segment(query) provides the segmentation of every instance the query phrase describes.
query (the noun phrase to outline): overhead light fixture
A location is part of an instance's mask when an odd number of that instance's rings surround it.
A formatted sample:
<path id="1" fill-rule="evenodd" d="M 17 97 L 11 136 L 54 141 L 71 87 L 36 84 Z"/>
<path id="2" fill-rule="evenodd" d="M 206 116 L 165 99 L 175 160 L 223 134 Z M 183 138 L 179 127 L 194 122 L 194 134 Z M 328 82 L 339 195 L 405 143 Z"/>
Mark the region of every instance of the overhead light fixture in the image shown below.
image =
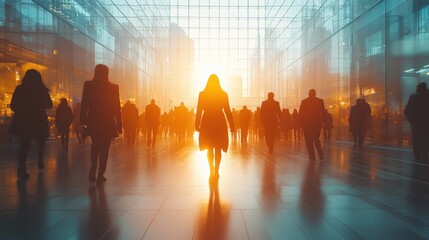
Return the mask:
<path id="1" fill-rule="evenodd" d="M 405 73 L 409 73 L 414 72 L 415 69 L 413 68 L 411 69 L 409 69 L 404 71 Z"/>

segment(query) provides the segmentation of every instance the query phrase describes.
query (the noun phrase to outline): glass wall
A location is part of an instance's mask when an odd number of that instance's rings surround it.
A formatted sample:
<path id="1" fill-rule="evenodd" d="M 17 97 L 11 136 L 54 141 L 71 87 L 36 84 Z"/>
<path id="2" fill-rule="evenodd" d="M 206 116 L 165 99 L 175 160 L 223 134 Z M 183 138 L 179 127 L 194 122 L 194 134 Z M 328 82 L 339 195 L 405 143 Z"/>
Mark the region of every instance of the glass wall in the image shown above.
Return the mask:
<path id="1" fill-rule="evenodd" d="M 183 101 L 189 106 L 195 106 L 198 92 L 202 90 L 209 75 L 213 73 L 219 74 L 223 87 L 229 92 L 231 105 L 239 109 L 244 103 L 253 110 L 265 98 L 267 92 L 273 91 L 283 108 L 298 108 L 301 100 L 307 96 L 308 89 L 315 88 L 318 95 L 325 100 L 326 107 L 334 116 L 334 132 L 338 139 L 349 140 L 350 136 L 348 129 L 349 110 L 358 98 L 365 98 L 372 108 L 372 127 L 367 139 L 377 144 L 410 145 L 410 128 L 403 115 L 403 110 L 417 83 L 429 79 L 429 2 L 425 0 L 408 1 L 404 0 L 298 0 L 290 1 L 268 0 L 99 0 L 95 1 L 77 0 L 0 0 L 0 115 L 3 121 L 12 114 L 8 106 L 13 91 L 28 68 L 36 68 L 41 72 L 55 102 L 63 96 L 74 102 L 80 101 L 83 81 L 91 78 L 95 64 L 104 63 L 111 67 L 111 81 L 120 84 L 121 100 L 134 100 L 140 109 L 154 97 L 164 112 Z"/>
<path id="2" fill-rule="evenodd" d="M 357 98 L 365 98 L 372 108 L 372 127 L 367 137 L 372 142 L 378 144 L 410 145 L 410 128 L 403 114 L 408 98 L 415 90 L 415 86 L 422 81 L 429 81 L 429 8 L 429 1 L 373 1 L 351 0 L 297 1 L 280 3 L 274 0 L 267 0 L 267 7 L 274 10 L 267 11 L 267 18 L 266 51 L 266 79 L 275 79 L 282 94 L 282 105 L 289 108 L 298 108 L 301 100 L 307 96 L 308 89 L 315 88 L 319 96 L 325 100 L 325 105 L 334 116 L 335 133 L 338 139 L 351 139 L 348 130 L 348 117 L 350 106 L 354 105 Z"/>
<path id="3" fill-rule="evenodd" d="M 170 91 L 175 91 L 172 95 L 171 104 L 176 105 L 181 101 L 185 101 L 190 106 L 196 106 L 198 94 L 204 87 L 209 75 L 213 73 L 219 75 L 222 86 L 228 92 L 232 107 L 241 108 L 243 104 L 247 104 L 253 110 L 266 95 L 264 91 L 265 86 L 263 64 L 264 60 L 265 12 L 266 8 L 264 0 L 238 0 L 234 1 L 222 0 L 170 0 L 170 34 L 169 83 L 173 86 Z"/>
<path id="4" fill-rule="evenodd" d="M 131 99 L 137 103 L 140 109 L 154 97 L 162 98 L 162 93 L 157 88 L 157 79 L 166 79 L 166 71 L 165 67 L 167 60 L 166 48 L 168 32 L 168 9 L 165 1 L 156 1 L 162 6 L 152 7 L 149 12 L 138 4 L 125 10 L 123 6 L 117 7 L 127 1 L 112 1 L 60 0 L 56 1 L 44 0 L 0 0 L 0 114 L 2 121 L 6 121 L 11 115 L 11 111 L 8 107 L 13 92 L 27 70 L 33 67 L 41 72 L 44 82 L 51 90 L 51 94 L 55 105 L 61 97 L 68 98 L 73 104 L 79 101 L 81 97 L 83 82 L 92 78 L 93 70 L 96 64 L 102 63 L 110 66 L 110 80 L 120 85 L 121 101 Z"/>

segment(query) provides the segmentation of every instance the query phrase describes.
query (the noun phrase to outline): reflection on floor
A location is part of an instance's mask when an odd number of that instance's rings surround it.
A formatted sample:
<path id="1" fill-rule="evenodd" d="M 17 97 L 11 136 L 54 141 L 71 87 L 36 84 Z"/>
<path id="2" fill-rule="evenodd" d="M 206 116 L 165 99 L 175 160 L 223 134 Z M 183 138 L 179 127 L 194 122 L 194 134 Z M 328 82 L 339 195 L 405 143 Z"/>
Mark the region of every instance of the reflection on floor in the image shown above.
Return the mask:
<path id="1" fill-rule="evenodd" d="M 353 148 L 351 144 L 335 142 L 324 144 L 325 160 L 312 162 L 308 159 L 302 143 L 277 142 L 274 154 L 269 154 L 263 142 L 253 139 L 247 144 L 232 142 L 228 153 L 224 154 L 219 179 L 210 179 L 205 153 L 200 151 L 192 139 L 181 143 L 164 139 L 153 149 L 147 148 L 142 139 L 134 145 L 127 145 L 119 139 L 112 146 L 106 176 L 108 180 L 104 185 L 93 185 L 88 183 L 87 174 L 89 167 L 89 144 L 79 146 L 73 140 L 68 151 L 61 148 L 59 142 L 50 142 L 47 147 L 45 170 L 38 171 L 34 151 L 27 162 L 31 178 L 26 181 L 16 181 L 16 158 L 17 146 L 0 146 L 0 239 L 204 239 L 240 239 L 420 239 L 429 238 L 429 167 L 425 164 L 414 164 L 411 151 L 367 146 L 360 150 Z"/>

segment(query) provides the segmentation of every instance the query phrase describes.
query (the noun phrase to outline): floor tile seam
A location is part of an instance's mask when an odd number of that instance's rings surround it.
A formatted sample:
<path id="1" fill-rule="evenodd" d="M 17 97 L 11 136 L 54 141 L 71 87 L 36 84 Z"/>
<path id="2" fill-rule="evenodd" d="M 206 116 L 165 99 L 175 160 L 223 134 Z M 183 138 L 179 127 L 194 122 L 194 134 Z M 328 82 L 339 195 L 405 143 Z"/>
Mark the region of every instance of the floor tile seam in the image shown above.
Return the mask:
<path id="1" fill-rule="evenodd" d="M 414 161 L 404 160 L 389 156 L 384 156 L 382 155 L 365 152 L 364 150 L 360 151 L 356 151 L 349 149 L 342 148 L 337 146 L 330 146 L 328 147 L 340 150 L 345 150 L 362 155 L 366 155 L 369 156 L 377 158 L 375 159 L 380 159 L 388 161 L 391 160 L 408 164 L 417 165 L 429 166 L 428 164 L 416 162 Z"/>
<path id="2" fill-rule="evenodd" d="M 247 224 L 246 225 L 246 221 L 244 217 L 243 210 L 240 210 L 240 214 L 244 225 L 246 231 L 247 239 L 250 240 L 250 235 Z"/>
<path id="3" fill-rule="evenodd" d="M 429 229 L 429 224 L 426 224 L 417 219 L 410 217 L 398 211 L 399 210 L 408 210 L 408 208 L 404 208 L 391 206 L 386 204 L 387 208 L 379 208 L 379 207 L 375 209 L 361 209 L 359 210 L 363 213 L 361 214 L 368 215 L 364 212 L 361 211 L 372 211 L 376 210 L 385 212 L 386 214 L 391 215 L 395 217 L 395 219 L 398 219 L 402 221 L 413 228 L 417 226 L 417 225 L 426 227 L 428 231 Z M 369 197 L 365 196 L 366 198 L 370 198 L 371 201 L 377 201 L 379 200 L 373 199 L 372 199 Z M 390 210 L 393 212 L 388 212 L 384 210 Z M 406 221 L 403 220 L 405 218 L 410 220 Z M 410 224 L 409 221 L 412 221 L 413 223 L 414 224 Z"/>
<path id="4" fill-rule="evenodd" d="M 163 208 L 164 205 L 167 200 L 167 197 L 166 197 L 161 205 L 157 210 L 156 208 L 156 212 L 153 218 L 148 225 L 148 226 L 144 232 L 141 238 L 139 239 L 143 240 L 145 236 L 149 230 L 150 228 L 153 224 L 155 220 Z"/>
<path id="5" fill-rule="evenodd" d="M 354 235 L 355 235 L 353 239 L 364 239 L 360 234 L 353 229 L 351 228 L 347 225 L 340 221 L 337 217 L 331 216 L 324 219 L 324 220 L 327 224 L 331 226 L 331 228 L 332 228 L 346 239 L 350 239 L 350 236 L 346 236 L 341 232 L 336 229 L 336 228 L 329 219 L 333 219 L 337 221 L 341 224 L 345 226 L 344 227 Z"/>
<path id="6" fill-rule="evenodd" d="M 429 184 L 429 182 L 424 182 L 416 179 L 410 178 L 400 174 L 395 174 L 392 176 L 398 177 L 398 176 L 402 178 L 404 178 L 408 180 L 411 180 L 419 182 L 425 184 Z M 350 171 L 348 171 L 348 173 L 366 180 L 368 179 L 364 177 L 355 173 L 353 173 Z M 328 163 L 332 169 L 338 169 L 338 168 L 334 166 L 328 162 Z M 405 161 L 405 162 L 413 164 L 412 163 L 412 162 Z M 289 150 L 285 149 L 287 150 L 285 151 L 291 151 Z M 328 161 L 324 161 L 324 163 L 326 162 Z M 366 172 L 368 171 L 364 171 L 362 172 Z M 339 149 L 343 150 L 340 148 L 339 148 Z M 402 162 L 404 162 L 403 160 Z"/>

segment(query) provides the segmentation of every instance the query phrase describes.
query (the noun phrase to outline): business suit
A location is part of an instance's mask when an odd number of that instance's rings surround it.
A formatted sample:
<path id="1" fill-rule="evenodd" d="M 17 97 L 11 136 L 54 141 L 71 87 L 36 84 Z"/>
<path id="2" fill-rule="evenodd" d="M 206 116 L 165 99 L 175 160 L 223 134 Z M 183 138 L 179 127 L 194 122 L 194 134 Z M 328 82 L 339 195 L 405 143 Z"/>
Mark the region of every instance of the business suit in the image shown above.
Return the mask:
<path id="1" fill-rule="evenodd" d="M 119 89 L 118 85 L 113 84 L 106 80 L 94 80 L 90 81 L 86 81 L 84 85 L 81 106 L 80 123 L 87 126 L 87 133 L 91 138 L 92 142 L 91 149 L 91 166 L 89 175 L 89 179 L 92 183 L 94 181 L 98 163 L 98 176 L 97 180 L 103 181 L 105 179 L 103 175 L 105 171 L 108 157 L 108 152 L 110 147 L 111 139 L 118 136 L 118 133 L 122 133 L 122 123 L 119 96 Z"/>
<path id="2" fill-rule="evenodd" d="M 309 97 L 303 100 L 302 100 L 299 111 L 299 116 L 300 122 L 304 132 L 304 136 L 307 148 L 309 154 L 309 158 L 313 160 L 315 159 L 315 155 L 314 146 L 318 153 L 320 159 L 323 159 L 323 152 L 321 148 L 321 144 L 319 139 L 322 126 L 324 111 L 325 113 L 324 103 L 322 99 L 315 97 Z"/>
<path id="3" fill-rule="evenodd" d="M 268 99 L 262 102 L 261 107 L 261 116 L 262 124 L 264 128 L 265 140 L 271 154 L 273 151 L 274 144 L 277 128 L 278 128 L 281 117 L 281 112 L 279 104 L 279 102 L 271 98 Z"/>

